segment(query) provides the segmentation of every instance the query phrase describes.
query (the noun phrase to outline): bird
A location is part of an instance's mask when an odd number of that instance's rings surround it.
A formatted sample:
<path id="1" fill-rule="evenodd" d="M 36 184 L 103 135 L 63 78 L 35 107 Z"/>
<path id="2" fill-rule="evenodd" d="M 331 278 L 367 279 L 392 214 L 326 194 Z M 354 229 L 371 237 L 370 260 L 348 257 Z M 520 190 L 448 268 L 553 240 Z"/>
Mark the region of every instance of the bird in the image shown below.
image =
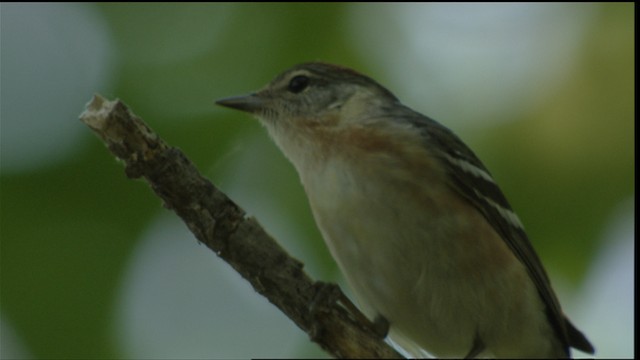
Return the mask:
<path id="1" fill-rule="evenodd" d="M 595 350 L 590 342 L 566 317 L 552 288 L 550 280 L 519 219 L 489 171 L 471 149 L 447 127 L 401 103 L 393 93 L 371 78 L 347 67 L 315 61 L 297 65 L 287 69 L 258 91 L 218 100 L 216 104 L 251 114 L 263 125 L 275 143 L 297 170 L 316 223 L 331 253 L 364 313 L 389 325 L 389 336 L 396 344 L 416 354 L 423 350 L 438 357 L 551 358 L 569 358 L 571 347 L 593 355 Z"/>

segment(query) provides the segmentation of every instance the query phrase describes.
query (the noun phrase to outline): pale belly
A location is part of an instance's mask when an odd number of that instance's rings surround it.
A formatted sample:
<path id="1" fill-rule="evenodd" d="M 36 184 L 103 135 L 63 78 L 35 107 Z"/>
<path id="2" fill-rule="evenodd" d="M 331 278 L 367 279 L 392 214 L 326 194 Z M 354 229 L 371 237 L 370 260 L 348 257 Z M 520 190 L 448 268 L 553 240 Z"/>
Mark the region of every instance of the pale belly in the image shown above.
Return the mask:
<path id="1" fill-rule="evenodd" d="M 340 172 L 338 168 L 311 179 L 303 179 L 316 220 L 326 242 L 364 311 L 370 316 L 383 315 L 391 324 L 391 336 L 406 344 L 407 339 L 435 355 L 460 357 L 468 354 L 477 335 L 481 337 L 489 349 L 509 353 L 509 347 L 540 347 L 540 339 L 527 340 L 528 327 L 546 327 L 542 303 L 524 268 L 481 215 L 448 188 L 427 187 L 398 180 L 396 173 L 356 180 L 353 173 Z"/>

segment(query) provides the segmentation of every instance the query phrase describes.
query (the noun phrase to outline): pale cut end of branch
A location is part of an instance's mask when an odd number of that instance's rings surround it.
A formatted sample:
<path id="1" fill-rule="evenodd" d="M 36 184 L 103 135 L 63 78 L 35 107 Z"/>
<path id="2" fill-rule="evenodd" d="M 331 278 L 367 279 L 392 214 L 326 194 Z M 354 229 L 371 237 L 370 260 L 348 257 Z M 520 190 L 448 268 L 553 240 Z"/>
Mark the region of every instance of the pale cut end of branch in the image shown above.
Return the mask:
<path id="1" fill-rule="evenodd" d="M 149 161 L 170 147 L 146 125 L 141 119 L 131 112 L 127 106 L 118 99 L 111 101 L 107 100 L 99 94 L 95 94 L 79 117 L 81 121 L 91 128 L 95 133 L 99 135 L 112 153 L 125 162 L 128 177 L 136 178 L 141 176 L 135 165 L 144 162 Z"/>
<path id="2" fill-rule="evenodd" d="M 113 101 L 109 101 L 99 94 L 95 94 L 85 107 L 86 109 L 80 114 L 80 120 L 86 124 L 95 131 L 101 131 L 104 129 L 106 122 L 107 114 L 110 113 L 118 100 Z"/>

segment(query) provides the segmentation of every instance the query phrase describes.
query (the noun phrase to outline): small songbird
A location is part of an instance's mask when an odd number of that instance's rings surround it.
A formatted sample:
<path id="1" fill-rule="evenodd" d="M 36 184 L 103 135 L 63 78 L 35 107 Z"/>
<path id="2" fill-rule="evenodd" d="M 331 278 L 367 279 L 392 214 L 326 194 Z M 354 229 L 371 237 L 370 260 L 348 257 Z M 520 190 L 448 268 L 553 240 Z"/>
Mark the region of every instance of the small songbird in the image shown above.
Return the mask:
<path id="1" fill-rule="evenodd" d="M 564 315 L 545 271 L 527 236 L 519 219 L 489 172 L 475 154 L 448 128 L 402 104 L 391 92 L 370 78 L 347 68 L 318 62 L 298 65 L 282 73 L 261 90 L 248 95 L 218 100 L 218 104 L 250 113 L 259 119 L 279 147 L 296 168 L 309 200 L 314 217 L 326 243 L 366 315 L 386 321 L 390 326 L 390 338 L 407 349 L 420 348 L 439 357 L 570 358 L 570 347 L 592 354 L 594 349 L 588 340 Z"/>

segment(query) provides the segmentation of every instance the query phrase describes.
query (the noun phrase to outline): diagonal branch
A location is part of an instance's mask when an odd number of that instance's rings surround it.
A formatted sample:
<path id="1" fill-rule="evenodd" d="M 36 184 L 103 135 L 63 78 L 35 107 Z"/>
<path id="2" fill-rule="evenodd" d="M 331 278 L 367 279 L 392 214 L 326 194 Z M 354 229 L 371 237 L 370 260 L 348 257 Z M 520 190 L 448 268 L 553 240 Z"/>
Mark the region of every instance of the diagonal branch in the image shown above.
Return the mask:
<path id="1" fill-rule="evenodd" d="M 200 174 L 190 160 L 178 149 L 168 145 L 119 100 L 109 101 L 96 94 L 79 119 L 100 136 L 111 152 L 124 163 L 126 175 L 130 178 L 144 178 L 166 206 L 180 216 L 199 241 L 203 243 L 240 273 L 255 289 L 283 312 L 314 341 L 334 357 L 359 358 L 403 358 L 386 343 L 359 314 L 354 313 L 345 303 L 346 298 L 337 287 L 313 281 L 303 270 L 303 264 L 290 256 L 266 233 L 254 218 L 246 216 L 244 211 Z M 328 289 L 332 289 L 334 296 L 321 296 Z"/>

